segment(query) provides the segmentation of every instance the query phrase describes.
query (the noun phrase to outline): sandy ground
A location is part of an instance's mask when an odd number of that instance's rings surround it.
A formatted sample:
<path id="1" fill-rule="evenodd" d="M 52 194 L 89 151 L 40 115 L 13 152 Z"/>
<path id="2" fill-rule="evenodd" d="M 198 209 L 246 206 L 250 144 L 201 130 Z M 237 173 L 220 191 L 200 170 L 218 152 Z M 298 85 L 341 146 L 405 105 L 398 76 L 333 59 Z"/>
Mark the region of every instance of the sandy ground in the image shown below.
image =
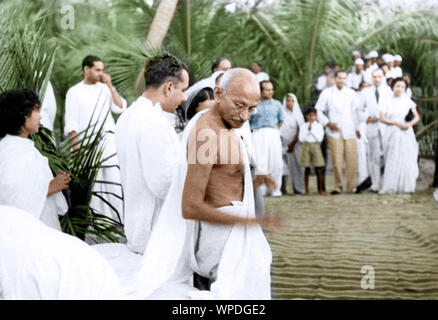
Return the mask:
<path id="1" fill-rule="evenodd" d="M 289 222 L 290 226 L 284 233 L 265 232 L 273 252 L 272 275 L 272 292 L 274 298 L 283 299 L 438 299 L 438 204 L 432 198 L 433 189 L 429 188 L 433 178 L 434 163 L 429 160 L 421 159 L 420 164 L 421 173 L 417 185 L 417 192 L 412 195 L 380 195 L 373 193 L 351 194 L 323 197 L 316 193 L 315 177 L 311 176 L 311 195 L 306 197 L 291 195 L 275 198 L 266 198 L 266 212 L 275 212 Z M 330 173 L 327 177 L 327 191 L 333 190 L 333 177 Z"/>

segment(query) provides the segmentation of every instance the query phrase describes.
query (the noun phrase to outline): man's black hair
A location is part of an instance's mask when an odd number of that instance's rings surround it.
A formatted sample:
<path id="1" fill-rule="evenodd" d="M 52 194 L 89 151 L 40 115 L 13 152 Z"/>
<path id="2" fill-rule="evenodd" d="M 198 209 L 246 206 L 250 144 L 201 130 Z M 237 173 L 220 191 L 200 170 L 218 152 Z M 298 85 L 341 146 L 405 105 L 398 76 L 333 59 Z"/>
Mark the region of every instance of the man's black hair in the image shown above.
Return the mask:
<path id="1" fill-rule="evenodd" d="M 260 92 L 264 91 L 263 90 L 263 85 L 266 83 L 272 83 L 272 82 L 268 80 L 264 80 L 259 83 L 260 87 Z"/>
<path id="2" fill-rule="evenodd" d="M 304 114 L 306 118 L 308 114 L 313 113 L 317 113 L 317 110 L 312 106 L 308 108 L 307 108 L 304 113 Z"/>
<path id="3" fill-rule="evenodd" d="M 98 57 L 93 55 L 89 55 L 85 57 L 82 62 L 82 71 L 86 65 L 87 66 L 90 68 L 92 68 L 94 64 L 94 62 L 101 61 L 103 60 Z"/>
<path id="4" fill-rule="evenodd" d="M 167 81 L 170 80 L 174 81 L 178 81 L 181 79 L 182 71 L 183 69 L 187 69 L 181 61 L 177 58 L 169 53 L 163 54 L 149 59 L 146 66 L 144 75 L 146 88 L 150 86 L 157 88 Z"/>
<path id="5" fill-rule="evenodd" d="M 337 71 L 334 73 L 335 79 L 337 77 L 339 73 L 346 73 L 347 75 L 347 72 L 341 69 Z"/>
<path id="6" fill-rule="evenodd" d="M 0 138 L 4 137 L 6 134 L 15 135 L 19 135 L 22 127 L 26 121 L 25 117 L 31 115 L 32 111 L 36 105 L 41 105 L 38 95 L 32 90 L 25 89 L 23 90 L 13 90 L 4 92 L 0 94 Z"/>

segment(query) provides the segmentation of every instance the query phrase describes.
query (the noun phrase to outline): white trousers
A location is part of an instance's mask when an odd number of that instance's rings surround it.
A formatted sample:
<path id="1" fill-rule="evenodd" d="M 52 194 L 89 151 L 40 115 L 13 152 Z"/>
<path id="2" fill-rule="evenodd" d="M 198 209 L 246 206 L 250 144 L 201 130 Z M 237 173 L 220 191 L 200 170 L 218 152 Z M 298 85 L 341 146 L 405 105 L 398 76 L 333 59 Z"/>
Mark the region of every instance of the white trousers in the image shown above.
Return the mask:
<path id="1" fill-rule="evenodd" d="M 253 134 L 253 138 L 256 156 L 256 166 L 255 175 L 270 175 L 274 180 L 276 184 L 276 189 L 272 194 L 281 194 L 280 190 L 281 186 L 283 170 L 282 147 L 279 128 L 264 128 L 260 129 L 254 130 Z"/>
<path id="2" fill-rule="evenodd" d="M 371 186 L 371 190 L 376 191 L 380 191 L 381 177 L 382 153 L 382 146 L 380 134 L 375 137 L 368 137 L 367 152 L 368 166 L 368 170 L 371 177 L 372 184 Z"/>

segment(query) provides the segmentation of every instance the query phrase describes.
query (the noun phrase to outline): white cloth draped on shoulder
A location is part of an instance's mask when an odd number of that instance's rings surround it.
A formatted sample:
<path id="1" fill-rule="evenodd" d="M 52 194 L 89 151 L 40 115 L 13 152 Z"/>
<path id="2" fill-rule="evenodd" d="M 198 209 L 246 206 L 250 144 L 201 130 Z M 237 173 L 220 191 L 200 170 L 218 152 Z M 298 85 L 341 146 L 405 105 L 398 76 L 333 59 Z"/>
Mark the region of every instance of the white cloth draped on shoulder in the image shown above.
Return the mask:
<path id="1" fill-rule="evenodd" d="M 48 159 L 41 154 L 35 147 L 33 141 L 27 138 L 11 135 L 6 135 L 0 142 L 0 205 L 6 205 L 22 209 L 33 214 L 36 218 L 40 219 L 46 224 L 56 229 L 61 230 L 58 215 L 63 215 L 67 212 L 68 208 L 66 201 L 62 193 L 58 192 L 47 197 L 50 182 L 54 178 L 48 164 Z"/>
<path id="2" fill-rule="evenodd" d="M 223 249 L 217 271 L 217 280 L 211 284 L 211 291 L 200 291 L 194 288 L 192 284 L 193 274 L 196 268 L 193 262 L 195 236 L 194 232 L 197 221 L 185 220 L 182 215 L 182 197 L 187 170 L 187 146 L 189 135 L 199 118 L 209 110 L 205 110 L 199 113 L 190 121 L 183 134 L 183 141 L 180 162 L 175 171 L 168 196 L 165 201 L 144 254 L 143 259 L 134 278 L 127 285 L 127 291 L 143 298 L 166 299 L 270 299 L 271 295 L 270 284 L 270 266 L 272 259 L 270 248 L 260 226 L 250 227 L 236 225 L 231 227 L 231 231 Z M 232 214 L 250 217 L 255 217 L 254 208 L 254 195 L 248 158 L 245 151 L 241 149 L 244 160 L 244 194 L 243 201 L 235 206 L 224 207 L 218 209 Z M 244 148 L 242 141 L 240 148 Z"/>
<path id="3" fill-rule="evenodd" d="M 109 264 L 96 252 L 84 242 L 74 237 L 48 227 L 29 213 L 17 208 L 0 205 L 0 299 L 17 299 L 48 300 L 69 299 L 123 299 L 120 282 Z"/>

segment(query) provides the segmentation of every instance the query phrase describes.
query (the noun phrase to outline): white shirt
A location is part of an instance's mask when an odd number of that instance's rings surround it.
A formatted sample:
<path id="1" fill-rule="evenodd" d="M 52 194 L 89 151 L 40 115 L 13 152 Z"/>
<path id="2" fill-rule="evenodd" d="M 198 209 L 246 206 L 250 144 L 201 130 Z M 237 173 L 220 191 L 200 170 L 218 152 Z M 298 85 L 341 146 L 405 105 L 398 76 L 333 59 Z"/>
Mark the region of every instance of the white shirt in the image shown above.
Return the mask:
<path id="1" fill-rule="evenodd" d="M 42 104 L 40 113 L 42 118 L 41 120 L 41 124 L 46 128 L 52 131 L 53 131 L 55 117 L 56 115 L 57 106 L 56 105 L 56 101 L 53 88 L 51 83 L 49 80 L 47 87 Z"/>
<path id="2" fill-rule="evenodd" d="M 344 139 L 354 139 L 356 130 L 355 117 L 353 117 L 353 111 L 355 95 L 355 91 L 345 86 L 340 91 L 336 85 L 322 91 L 316 104 L 315 108 L 318 114 L 318 121 L 321 125 L 326 126 L 328 122 L 336 123 L 338 125 L 339 131 L 333 131 L 328 127 L 326 128 L 328 136 L 337 139 L 339 138 L 339 134 L 341 131 Z"/>
<path id="3" fill-rule="evenodd" d="M 299 141 L 302 143 L 322 142 L 324 135 L 324 131 L 322 125 L 320 124 L 316 121 L 314 121 L 311 126 L 311 130 L 309 130 L 309 122 L 304 123 L 300 126 Z"/>
<path id="4" fill-rule="evenodd" d="M 396 66 L 398 67 L 393 67 L 391 70 L 391 71 L 393 78 L 403 77 L 401 76 L 403 76 L 403 72 L 401 68 L 402 67 Z"/>
<path id="5" fill-rule="evenodd" d="M 317 90 L 320 91 L 324 90 L 327 86 L 327 75 L 323 74 L 324 75 L 319 76 L 317 80 L 316 87 Z"/>
<path id="6" fill-rule="evenodd" d="M 116 139 L 121 177 L 124 193 L 125 217 L 124 226 L 129 248 L 135 252 L 143 254 L 153 226 L 170 186 L 178 152 L 179 141 L 175 130 L 159 104 L 153 105 L 151 101 L 141 95 L 118 120 L 116 128 Z"/>
<path id="7" fill-rule="evenodd" d="M 256 76 L 256 77 L 259 82 L 265 81 L 269 81 L 269 79 L 270 79 L 268 74 L 264 72 L 260 72 L 254 75 Z"/>
<path id="8" fill-rule="evenodd" d="M 348 74 L 346 82 L 346 85 L 350 88 L 355 89 L 353 90 L 358 90 L 360 85 L 362 81 L 364 81 L 365 76 L 363 71 L 360 72 L 362 73 L 357 74 L 354 70 L 353 72 Z"/>
<path id="9" fill-rule="evenodd" d="M 98 130 L 103 122 L 108 111 L 111 111 L 119 114 L 126 110 L 127 104 L 126 100 L 121 97 L 123 108 L 118 107 L 114 102 L 112 98 L 111 93 L 107 85 L 101 82 L 92 85 L 86 84 L 83 80 L 68 90 L 66 96 L 65 123 L 64 134 L 66 135 L 75 130 L 77 134 L 88 128 L 90 125 L 97 123 L 95 129 Z M 102 159 L 106 158 L 117 152 L 114 140 L 114 134 L 106 134 L 100 143 L 104 148 Z M 115 132 L 115 123 L 111 114 L 109 114 L 104 125 L 104 132 Z M 117 157 L 113 157 L 104 162 L 107 165 L 117 165 Z"/>

